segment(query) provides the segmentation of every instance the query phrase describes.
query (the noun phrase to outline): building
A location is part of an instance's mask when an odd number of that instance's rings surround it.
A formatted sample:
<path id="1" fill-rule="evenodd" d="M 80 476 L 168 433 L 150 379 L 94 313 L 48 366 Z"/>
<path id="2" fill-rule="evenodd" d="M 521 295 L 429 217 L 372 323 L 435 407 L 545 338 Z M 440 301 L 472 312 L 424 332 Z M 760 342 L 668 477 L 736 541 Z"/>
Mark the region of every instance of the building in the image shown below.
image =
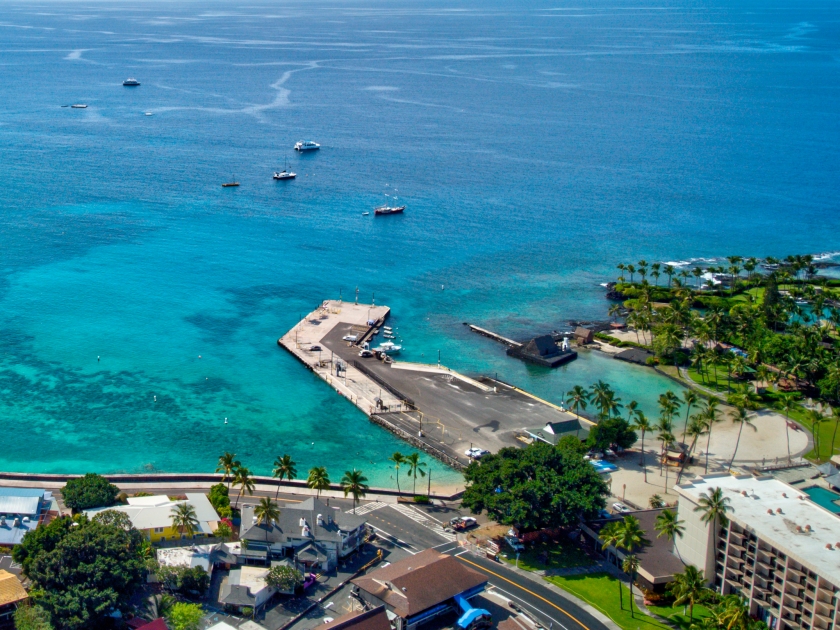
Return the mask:
<path id="1" fill-rule="evenodd" d="M 772 630 L 833 630 L 840 621 L 840 517 L 809 500 L 804 492 L 771 477 L 735 476 L 723 474 L 706 476 L 675 487 L 679 497 L 678 514 L 685 524 L 685 532 L 675 545 L 683 560 L 704 570 L 704 575 L 723 595 L 736 594 L 748 601 L 750 613 L 765 621 Z M 695 512 L 702 495 L 711 493 L 719 487 L 730 506 L 727 526 L 715 528 L 701 520 L 702 512 Z"/>
<path id="2" fill-rule="evenodd" d="M 484 575 L 468 567 L 456 558 L 432 549 L 429 549 L 352 580 L 354 590 L 365 603 L 374 607 L 384 606 L 395 630 L 412 630 L 418 625 L 448 612 L 463 610 L 466 601 L 484 591 L 488 581 Z"/>
<path id="3" fill-rule="evenodd" d="M 0 570 L 0 626 L 11 621 L 16 609 L 19 605 L 27 600 L 28 595 L 17 576 L 4 570 Z"/>
<path id="4" fill-rule="evenodd" d="M 10 547 L 20 544 L 25 534 L 36 528 L 39 524 L 49 522 L 50 518 L 59 515 L 59 507 L 51 491 L 41 489 L 8 487 L 0 489 L 0 547 Z"/>
<path id="5" fill-rule="evenodd" d="M 363 517 L 333 509 L 316 498 L 310 498 L 298 504 L 287 504 L 281 509 L 278 521 L 270 524 L 259 524 L 254 513 L 254 507 L 250 505 L 242 506 L 240 541 L 248 541 L 241 553 L 245 562 L 257 562 L 265 565 L 272 558 L 291 557 L 306 570 L 333 570 L 340 560 L 357 549 L 363 543 L 367 520 Z"/>
<path id="6" fill-rule="evenodd" d="M 187 500 L 172 500 L 165 495 L 159 495 L 140 497 L 128 497 L 128 504 L 88 510 L 84 513 L 90 517 L 106 510 L 114 510 L 127 514 L 135 528 L 142 532 L 147 539 L 154 543 L 183 539 L 188 537 L 172 525 L 172 511 L 175 506 L 186 503 L 194 507 L 198 525 L 197 532 L 192 538 L 210 537 L 217 528 L 220 518 L 204 493 L 186 494 Z"/>
<path id="7" fill-rule="evenodd" d="M 323 625 L 320 625 L 321 630 L 392 630 L 389 619 L 384 606 L 379 606 L 368 610 L 351 612 Z"/>
<path id="8" fill-rule="evenodd" d="M 163 566 L 193 568 L 200 567 L 211 576 L 215 567 L 220 566 L 227 567 L 231 564 L 235 565 L 238 561 L 235 552 L 240 550 L 241 546 L 237 543 L 217 543 L 215 544 L 193 545 L 186 547 L 160 548 L 156 550 L 156 556 L 159 564 Z"/>
<path id="9" fill-rule="evenodd" d="M 640 527 L 644 532 L 648 542 L 640 548 L 632 550 L 639 560 L 637 582 L 648 590 L 661 593 L 673 579 L 674 575 L 684 570 L 684 564 L 675 553 L 674 542 L 666 537 L 658 537 L 655 528 L 656 519 L 665 509 L 652 509 L 633 512 L 630 516 L 638 518 Z M 604 553 L 602 549 L 603 543 L 599 535 L 602 528 L 609 523 L 620 519 L 613 518 L 601 519 L 583 524 L 581 530 L 585 538 L 595 551 Z M 605 551 L 607 559 L 610 563 L 620 568 L 628 552 L 611 546 Z"/>
<path id="10" fill-rule="evenodd" d="M 575 418 L 570 420 L 559 422 L 550 422 L 541 428 L 525 429 L 525 432 L 533 438 L 545 442 L 554 446 L 564 437 L 571 435 L 577 438 L 581 441 L 585 441 L 588 437 L 590 428 L 593 424 L 583 419 Z"/>
<path id="11" fill-rule="evenodd" d="M 577 358 L 577 353 L 568 347 L 568 341 L 564 341 L 564 345 L 560 348 L 551 335 L 542 335 L 520 345 L 509 347 L 505 354 L 529 362 L 547 367 L 556 367 Z"/>
<path id="12" fill-rule="evenodd" d="M 232 607 L 240 611 L 244 608 L 252 608 L 256 612 L 270 600 L 277 590 L 265 583 L 270 569 L 266 567 L 243 566 L 232 569 L 229 574 L 223 581 L 220 589 L 219 602 L 227 606 Z"/>

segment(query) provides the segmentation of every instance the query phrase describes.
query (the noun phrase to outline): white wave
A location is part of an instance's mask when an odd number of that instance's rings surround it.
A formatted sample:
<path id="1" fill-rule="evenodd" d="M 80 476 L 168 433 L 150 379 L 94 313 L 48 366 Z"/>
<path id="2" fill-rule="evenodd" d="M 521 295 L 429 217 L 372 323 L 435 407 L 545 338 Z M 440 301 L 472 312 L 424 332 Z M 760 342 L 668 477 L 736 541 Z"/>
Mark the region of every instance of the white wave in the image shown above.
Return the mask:
<path id="1" fill-rule="evenodd" d="M 832 252 L 825 252 L 811 255 L 814 261 L 822 261 L 829 260 L 836 257 L 840 256 L 840 251 L 834 251 Z"/>
<path id="2" fill-rule="evenodd" d="M 63 58 L 66 60 L 78 60 L 82 59 L 82 55 L 87 49 L 77 49 L 72 51 Z"/>
<path id="3" fill-rule="evenodd" d="M 382 92 L 399 91 L 399 87 L 389 86 L 384 86 L 374 85 L 363 88 L 363 90 L 367 91 Z"/>

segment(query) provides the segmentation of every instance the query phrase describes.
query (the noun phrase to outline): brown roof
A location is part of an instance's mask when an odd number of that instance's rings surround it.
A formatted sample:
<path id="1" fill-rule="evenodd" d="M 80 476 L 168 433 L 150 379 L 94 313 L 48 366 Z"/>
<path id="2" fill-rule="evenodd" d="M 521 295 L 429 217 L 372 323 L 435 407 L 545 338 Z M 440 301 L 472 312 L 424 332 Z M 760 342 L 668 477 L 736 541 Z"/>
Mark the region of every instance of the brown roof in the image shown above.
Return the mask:
<path id="1" fill-rule="evenodd" d="M 484 583 L 488 580 L 480 573 L 468 567 L 454 557 L 436 551 L 431 548 L 366 575 L 352 580 L 355 585 L 387 604 L 397 615 L 403 618 L 410 617 Z"/>
<path id="2" fill-rule="evenodd" d="M 391 626 L 383 605 L 370 610 L 353 612 L 342 616 L 328 623 L 321 626 L 322 630 L 391 630 Z"/>
<path id="3" fill-rule="evenodd" d="M 4 570 L 0 570 L 0 606 L 11 604 L 24 600 L 29 596 L 19 580 L 15 575 Z"/>

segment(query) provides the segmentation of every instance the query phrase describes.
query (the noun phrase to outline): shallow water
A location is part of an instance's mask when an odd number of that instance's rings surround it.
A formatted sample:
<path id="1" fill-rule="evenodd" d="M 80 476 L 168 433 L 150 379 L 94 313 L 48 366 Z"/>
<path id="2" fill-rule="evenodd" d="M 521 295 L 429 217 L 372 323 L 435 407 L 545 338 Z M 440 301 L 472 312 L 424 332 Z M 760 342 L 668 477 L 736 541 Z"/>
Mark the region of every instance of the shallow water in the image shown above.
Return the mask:
<path id="1" fill-rule="evenodd" d="M 0 435 L 0 469 L 28 471 L 209 471 L 222 450 L 232 450 L 255 471 L 266 473 L 275 455 L 290 452 L 303 470 L 325 464 L 335 477 L 356 465 L 378 484 L 391 484 L 385 458 L 404 445 L 374 425 L 274 345 L 277 338 L 324 298 L 372 300 L 391 306 L 410 360 L 442 362 L 466 373 L 490 373 L 556 402 L 572 384 L 609 380 L 625 402 L 635 398 L 653 415 L 656 398 L 671 383 L 653 373 L 592 354 L 553 372 L 506 358 L 501 347 L 466 331 L 464 320 L 519 338 L 553 329 L 571 318 L 603 318 L 607 306 L 599 283 L 613 278 L 616 263 L 727 255 L 777 255 L 838 250 L 838 7 L 833 2 L 637 3 L 630 7 L 589 2 L 571 7 L 462 2 L 271 3 L 258 1 L 234 10 L 221 4 L 2 3 L 0 166 L 5 176 L 0 201 Z M 361 216 L 394 188 L 409 208 L 403 217 Z M 304 137 L 324 144 L 318 155 L 296 155 L 290 147 Z M 299 178 L 292 183 L 270 180 L 286 156 Z M 435 463 L 434 481 L 451 482 L 457 478 Z M 142 81 L 138 89 L 119 85 L 128 75 Z M 219 187 L 235 175 L 241 188 Z M 81 101 L 84 110 L 59 107 Z"/>

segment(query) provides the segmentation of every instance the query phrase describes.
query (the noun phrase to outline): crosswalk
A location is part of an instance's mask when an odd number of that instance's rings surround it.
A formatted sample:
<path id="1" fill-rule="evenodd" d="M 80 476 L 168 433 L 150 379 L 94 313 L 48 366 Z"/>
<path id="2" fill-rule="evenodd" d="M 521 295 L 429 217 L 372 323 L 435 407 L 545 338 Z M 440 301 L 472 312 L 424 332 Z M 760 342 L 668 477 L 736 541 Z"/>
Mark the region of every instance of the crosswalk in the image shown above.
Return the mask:
<path id="1" fill-rule="evenodd" d="M 355 515 L 364 515 L 387 506 L 389 504 L 382 502 L 373 502 L 357 507 L 355 511 Z M 349 513 L 354 513 L 352 509 L 351 509 L 346 511 Z"/>
<path id="2" fill-rule="evenodd" d="M 390 504 L 390 507 L 397 511 L 408 518 L 429 529 L 448 541 L 453 543 L 458 537 L 453 533 L 445 531 L 440 524 L 428 518 L 421 512 L 407 505 L 401 504 Z"/>

